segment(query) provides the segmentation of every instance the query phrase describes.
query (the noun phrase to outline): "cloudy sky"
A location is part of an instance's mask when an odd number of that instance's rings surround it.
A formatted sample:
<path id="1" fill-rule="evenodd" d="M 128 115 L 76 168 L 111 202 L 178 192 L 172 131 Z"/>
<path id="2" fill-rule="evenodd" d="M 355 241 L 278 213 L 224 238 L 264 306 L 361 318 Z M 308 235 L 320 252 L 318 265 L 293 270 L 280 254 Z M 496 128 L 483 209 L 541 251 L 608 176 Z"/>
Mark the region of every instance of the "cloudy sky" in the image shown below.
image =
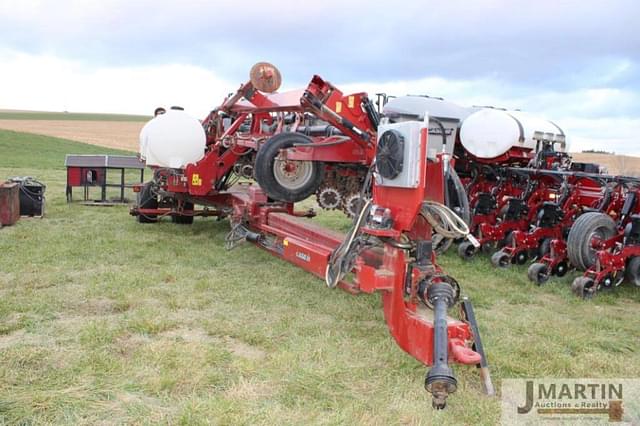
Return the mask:
<path id="1" fill-rule="evenodd" d="M 560 124 L 571 135 L 572 151 L 593 148 L 640 155 L 640 4 L 637 0 L 535 0 L 430 0 L 398 1 L 324 0 L 315 2 L 266 0 L 223 1 L 107 0 L 0 0 L 0 108 L 135 113 L 149 114 L 157 105 L 181 105 L 198 117 L 204 115 L 246 79 L 251 64 L 265 59 L 281 68 L 285 89 L 305 86 L 313 74 L 319 74 L 345 90 L 440 96 L 463 105 L 493 105 L 538 113 Z"/>

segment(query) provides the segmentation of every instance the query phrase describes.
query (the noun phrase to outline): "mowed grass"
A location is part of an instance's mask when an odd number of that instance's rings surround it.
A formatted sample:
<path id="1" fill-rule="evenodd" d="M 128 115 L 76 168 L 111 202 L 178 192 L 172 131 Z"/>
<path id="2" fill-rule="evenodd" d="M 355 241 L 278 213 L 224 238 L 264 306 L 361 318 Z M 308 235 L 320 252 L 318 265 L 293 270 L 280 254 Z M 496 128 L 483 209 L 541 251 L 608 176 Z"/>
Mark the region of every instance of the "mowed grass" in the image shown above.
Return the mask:
<path id="1" fill-rule="evenodd" d="M 136 121 L 147 122 L 152 116 L 118 114 L 98 113 L 85 113 L 63 112 L 29 111 L 0 110 L 0 120 L 66 120 L 89 121 Z"/>
<path id="2" fill-rule="evenodd" d="M 378 295 L 353 296 L 326 288 L 322 281 L 248 244 L 229 252 L 224 250 L 224 237 L 229 229 L 227 222 L 198 218 L 192 226 L 178 226 L 167 221 L 153 225 L 138 225 L 125 207 L 97 208 L 65 203 L 63 154 L 104 152 L 108 150 L 55 139 L 1 131 L 0 136 L 0 177 L 32 175 L 47 183 L 47 216 L 43 219 L 27 219 L 0 230 L 0 423 L 132 424 L 494 424 L 500 421 L 499 399 L 483 396 L 475 367 L 454 366 L 460 385 L 444 412 L 435 412 L 423 387 L 426 368 L 400 350 L 387 332 Z M 568 289 L 572 276 L 538 287 L 528 282 L 524 266 L 496 272 L 484 256 L 466 264 L 453 253 L 442 257 L 441 265 L 462 284 L 463 291 L 473 299 L 496 385 L 505 377 L 640 377 L 640 290 L 627 285 L 588 302 L 574 298 Z M 349 225 L 339 214 L 322 214 L 318 221 L 342 230 Z"/>

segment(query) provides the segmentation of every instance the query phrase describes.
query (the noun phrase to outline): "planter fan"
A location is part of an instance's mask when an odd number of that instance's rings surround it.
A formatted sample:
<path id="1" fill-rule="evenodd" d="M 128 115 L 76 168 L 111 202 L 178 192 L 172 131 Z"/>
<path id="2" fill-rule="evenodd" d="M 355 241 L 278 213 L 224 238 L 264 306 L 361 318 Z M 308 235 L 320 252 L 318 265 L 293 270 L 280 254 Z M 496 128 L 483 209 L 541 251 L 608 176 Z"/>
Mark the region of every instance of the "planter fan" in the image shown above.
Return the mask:
<path id="1" fill-rule="evenodd" d="M 378 142 L 376 157 L 376 165 L 378 173 L 384 178 L 389 179 L 394 179 L 402 172 L 404 157 L 404 138 L 402 134 L 395 130 L 388 130 L 383 133 Z"/>

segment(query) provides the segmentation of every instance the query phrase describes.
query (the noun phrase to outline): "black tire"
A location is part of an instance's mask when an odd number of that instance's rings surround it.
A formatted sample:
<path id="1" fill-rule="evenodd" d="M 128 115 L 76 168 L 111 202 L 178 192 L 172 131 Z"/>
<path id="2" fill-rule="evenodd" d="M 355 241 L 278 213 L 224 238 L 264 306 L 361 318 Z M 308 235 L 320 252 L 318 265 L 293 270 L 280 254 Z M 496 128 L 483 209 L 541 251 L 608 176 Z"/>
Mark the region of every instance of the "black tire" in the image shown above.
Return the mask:
<path id="1" fill-rule="evenodd" d="M 529 266 L 527 273 L 530 280 L 540 286 L 546 283 L 550 277 L 548 265 L 541 263 L 534 263 Z"/>
<path id="2" fill-rule="evenodd" d="M 175 215 L 171 217 L 172 222 L 178 224 L 190 225 L 193 224 L 194 220 L 194 216 L 192 215 Z M 194 204 L 189 202 L 185 202 L 183 206 L 183 210 L 193 210 L 194 208 Z"/>
<path id="3" fill-rule="evenodd" d="M 151 187 L 151 183 L 149 182 L 144 185 L 140 191 L 137 196 L 137 200 L 138 208 L 143 209 L 158 209 L 158 200 Z M 138 214 L 137 219 L 138 223 L 157 223 L 157 215 L 148 215 Z"/>
<path id="4" fill-rule="evenodd" d="M 468 241 L 464 241 L 458 245 L 458 253 L 461 258 L 468 261 L 472 259 L 475 255 L 477 251 L 476 247 L 470 242 Z"/>
<path id="5" fill-rule="evenodd" d="M 625 269 L 625 274 L 628 281 L 633 284 L 637 287 L 640 287 L 640 256 L 635 256 L 630 259 Z"/>
<path id="6" fill-rule="evenodd" d="M 513 256 L 513 263 L 517 264 L 518 265 L 523 265 L 528 261 L 529 257 L 527 250 L 523 250 L 518 252 Z"/>
<path id="7" fill-rule="evenodd" d="M 594 280 L 588 277 L 581 276 L 576 278 L 573 282 L 571 287 L 572 291 L 575 295 L 584 299 L 588 299 L 592 298 L 595 294 L 597 290 Z"/>
<path id="8" fill-rule="evenodd" d="M 443 254 L 447 252 L 453 243 L 453 239 L 443 237 L 439 234 L 434 232 L 432 236 L 432 243 L 433 249 L 438 256 Z"/>
<path id="9" fill-rule="evenodd" d="M 514 237 L 513 230 L 510 230 L 505 233 L 505 235 L 503 239 L 499 241 L 498 246 L 500 248 L 507 247 L 505 246 L 513 245 L 514 239 Z"/>
<path id="10" fill-rule="evenodd" d="M 471 225 L 471 211 L 467 194 L 465 188 L 460 179 L 457 173 L 453 167 L 449 167 L 446 178 L 446 205 L 458 215 L 467 225 Z"/>
<path id="11" fill-rule="evenodd" d="M 596 234 L 599 238 L 608 239 L 614 236 L 616 232 L 616 225 L 612 218 L 605 214 L 597 212 L 588 212 L 581 215 L 574 223 L 570 230 L 567 240 L 567 249 L 569 261 L 577 268 L 585 271 L 594 265 L 596 260 L 596 253 L 591 245 L 592 239 Z"/>
<path id="12" fill-rule="evenodd" d="M 511 261 L 508 254 L 501 250 L 500 250 L 496 252 L 491 256 L 491 262 L 494 267 L 503 268 L 508 268 L 510 265 Z"/>
<path id="13" fill-rule="evenodd" d="M 558 277 L 562 277 L 566 275 L 570 268 L 566 261 L 562 261 L 557 264 L 554 268 L 552 272 L 553 274 L 554 275 Z"/>
<path id="14" fill-rule="evenodd" d="M 537 259 L 541 260 L 543 257 L 550 253 L 551 247 L 551 238 L 544 238 L 540 243 L 538 250 Z"/>
<path id="15" fill-rule="evenodd" d="M 272 137 L 261 146 L 257 153 L 254 170 L 257 182 L 269 197 L 278 201 L 295 202 L 302 201 L 315 193 L 322 183 L 324 178 L 324 165 L 320 162 L 312 162 L 300 161 L 296 167 L 303 167 L 304 175 L 301 182 L 291 182 L 290 187 L 283 184 L 287 171 L 275 169 L 281 164 L 277 160 L 280 150 L 292 147 L 294 145 L 312 143 L 311 139 L 300 133 L 281 133 Z"/>
<path id="16" fill-rule="evenodd" d="M 496 251 L 497 246 L 495 242 L 487 242 L 487 243 L 481 245 L 481 251 L 486 254 L 490 254 Z"/>

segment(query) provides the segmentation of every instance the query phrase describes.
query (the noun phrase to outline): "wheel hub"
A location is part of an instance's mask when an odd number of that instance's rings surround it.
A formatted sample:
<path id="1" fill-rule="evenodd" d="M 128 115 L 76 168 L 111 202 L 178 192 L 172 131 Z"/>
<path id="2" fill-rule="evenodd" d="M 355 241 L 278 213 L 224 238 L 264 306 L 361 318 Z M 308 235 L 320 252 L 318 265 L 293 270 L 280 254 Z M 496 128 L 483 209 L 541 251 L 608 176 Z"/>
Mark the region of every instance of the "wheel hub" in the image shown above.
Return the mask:
<path id="1" fill-rule="evenodd" d="M 290 190 L 295 190 L 304 186 L 312 178 L 313 170 L 313 165 L 308 161 L 291 161 L 276 159 L 274 163 L 274 177 L 278 184 Z"/>

